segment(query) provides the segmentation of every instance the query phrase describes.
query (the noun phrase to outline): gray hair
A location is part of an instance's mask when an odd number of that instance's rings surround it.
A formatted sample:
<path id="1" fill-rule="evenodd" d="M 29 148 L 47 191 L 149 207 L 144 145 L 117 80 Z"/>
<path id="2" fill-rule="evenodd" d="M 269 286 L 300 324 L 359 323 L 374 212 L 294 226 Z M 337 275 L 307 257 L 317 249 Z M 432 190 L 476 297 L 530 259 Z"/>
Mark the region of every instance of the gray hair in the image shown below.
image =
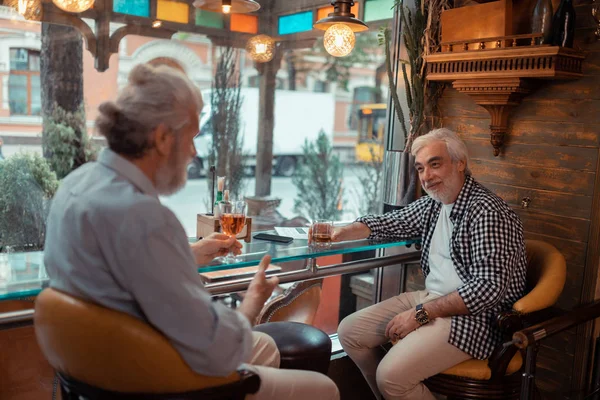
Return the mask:
<path id="1" fill-rule="evenodd" d="M 203 106 L 202 96 L 198 88 L 182 72 L 170 67 L 162 65 L 156 67 L 146 64 L 139 64 L 130 72 L 127 85 L 119 94 L 116 100 L 102 103 L 99 107 L 99 115 L 96 120 L 96 128 L 99 133 L 106 137 L 109 147 L 117 153 L 133 158 L 140 158 L 155 144 L 150 140 L 150 135 L 159 125 L 164 124 L 177 135 L 177 131 L 191 123 L 191 112 L 200 113 Z"/>
<path id="2" fill-rule="evenodd" d="M 433 142 L 440 141 L 445 143 L 449 154 L 453 162 L 464 161 L 465 163 L 465 175 L 471 175 L 470 165 L 470 161 L 467 148 L 463 141 L 456 135 L 456 133 L 446 128 L 440 128 L 431 131 L 428 133 L 415 139 L 412 145 L 411 152 L 413 156 L 416 156 L 419 151 L 424 147 L 432 143 Z"/>

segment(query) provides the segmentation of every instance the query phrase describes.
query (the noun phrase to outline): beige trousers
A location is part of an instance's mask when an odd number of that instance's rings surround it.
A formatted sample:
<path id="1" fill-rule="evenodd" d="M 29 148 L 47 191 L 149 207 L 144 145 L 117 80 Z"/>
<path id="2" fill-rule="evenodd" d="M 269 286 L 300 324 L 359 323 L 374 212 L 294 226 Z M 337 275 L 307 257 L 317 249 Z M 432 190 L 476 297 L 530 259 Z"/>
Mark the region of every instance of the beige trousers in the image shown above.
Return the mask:
<path id="1" fill-rule="evenodd" d="M 278 369 L 280 362 L 280 355 L 275 343 L 271 337 L 263 333 L 253 332 L 254 340 L 253 351 L 250 361 L 244 366 L 260 375 L 261 382 L 259 390 L 256 394 L 247 396 L 246 400 L 281 400 L 285 399 L 296 400 L 340 400 L 339 392 L 334 382 L 325 375 L 316 372 L 296 370 L 286 370 Z"/>
<path id="2" fill-rule="evenodd" d="M 399 313 L 414 308 L 418 304 L 433 300 L 438 297 L 425 291 L 404 293 L 354 313 L 343 320 L 338 329 L 338 333 L 342 347 L 360 369 L 375 395 L 379 399 L 434 400 L 435 398 L 422 382 L 424 380 L 472 357 L 448 343 L 451 322 L 450 318 L 438 318 L 412 332 L 399 342 L 386 354 L 379 346 L 388 342 L 385 332 L 388 322 Z"/>

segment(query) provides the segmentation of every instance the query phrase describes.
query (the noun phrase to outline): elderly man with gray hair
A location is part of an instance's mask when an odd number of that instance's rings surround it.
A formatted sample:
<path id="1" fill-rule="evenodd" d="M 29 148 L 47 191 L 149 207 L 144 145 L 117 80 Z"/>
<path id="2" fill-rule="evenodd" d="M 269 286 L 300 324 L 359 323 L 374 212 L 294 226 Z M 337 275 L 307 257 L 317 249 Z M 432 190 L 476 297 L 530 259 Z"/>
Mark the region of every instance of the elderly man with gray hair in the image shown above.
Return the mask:
<path id="1" fill-rule="evenodd" d="M 421 236 L 423 248 L 421 266 L 425 278 L 425 290 L 401 294 L 350 315 L 341 322 L 338 331 L 342 347 L 359 367 L 377 398 L 394 399 L 435 399 L 422 381 L 470 358 L 484 359 L 489 357 L 494 347 L 501 339 L 500 334 L 494 327 L 493 320 L 499 311 L 509 309 L 524 293 L 527 262 L 521 221 L 506 203 L 472 178 L 466 145 L 449 129 L 437 129 L 415 140 L 412 149 L 420 181 L 428 194 L 403 209 L 382 215 L 370 215 L 359 218 L 355 223 L 335 230 L 332 237 L 334 241 L 352 240 L 364 238 L 407 237 Z M 379 346 L 391 340 L 396 343 L 386 355 L 382 355 Z"/>
<path id="2" fill-rule="evenodd" d="M 340 399 L 337 387 L 327 376 L 310 371 L 278 370 L 280 356 L 272 337 L 251 331 L 251 326 L 277 283 L 277 278 L 266 280 L 265 271 L 271 261 L 268 256 L 263 259 L 240 307 L 236 311 L 212 301 L 197 272 L 197 267 L 231 250 L 239 252 L 240 242 L 221 234 L 214 234 L 190 246 L 184 229 L 174 214 L 160 203 L 159 196 L 174 193 L 186 184 L 187 165 L 196 153 L 193 138 L 198 133 L 199 115 L 203 105 L 200 91 L 183 73 L 167 66 L 138 65 L 131 71 L 128 82 L 115 101 L 101 104 L 95 128 L 107 138 L 108 146 L 100 155 L 98 161 L 84 165 L 65 178 L 54 198 L 49 215 L 45 248 L 45 263 L 51 287 L 102 306 L 129 314 L 150 324 L 165 335 L 189 366 L 198 373 L 210 376 L 227 376 L 244 363 L 261 377 L 260 390 L 250 399 Z"/>

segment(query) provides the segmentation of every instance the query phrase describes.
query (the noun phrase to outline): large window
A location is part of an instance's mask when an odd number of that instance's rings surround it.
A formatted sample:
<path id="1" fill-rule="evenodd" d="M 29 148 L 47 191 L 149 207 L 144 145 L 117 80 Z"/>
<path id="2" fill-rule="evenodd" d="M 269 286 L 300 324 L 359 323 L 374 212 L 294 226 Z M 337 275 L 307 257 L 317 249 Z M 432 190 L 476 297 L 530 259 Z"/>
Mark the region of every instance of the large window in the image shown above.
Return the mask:
<path id="1" fill-rule="evenodd" d="M 10 48 L 10 55 L 9 96 L 9 105 L 11 115 L 41 115 L 41 97 L 40 74 L 40 52 L 21 48 Z"/>

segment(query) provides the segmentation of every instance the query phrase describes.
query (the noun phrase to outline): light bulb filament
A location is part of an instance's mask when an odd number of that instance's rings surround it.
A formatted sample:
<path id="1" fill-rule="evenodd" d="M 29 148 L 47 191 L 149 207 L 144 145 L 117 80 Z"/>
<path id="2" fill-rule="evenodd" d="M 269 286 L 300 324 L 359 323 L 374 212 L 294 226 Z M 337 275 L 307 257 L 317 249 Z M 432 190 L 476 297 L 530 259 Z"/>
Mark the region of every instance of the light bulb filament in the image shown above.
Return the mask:
<path id="1" fill-rule="evenodd" d="M 255 53 L 258 54 L 262 54 L 266 53 L 267 49 L 267 45 L 263 43 L 259 43 L 255 45 Z"/>
<path id="2" fill-rule="evenodd" d="M 27 11 L 28 4 L 28 0 L 19 0 L 18 3 L 18 10 L 17 10 L 19 14 L 24 15 Z"/>
<path id="3" fill-rule="evenodd" d="M 324 35 L 324 47 L 328 53 L 336 57 L 344 57 L 350 54 L 355 44 L 355 36 L 351 28 L 344 24 L 340 23 L 331 26 L 327 29 Z"/>

